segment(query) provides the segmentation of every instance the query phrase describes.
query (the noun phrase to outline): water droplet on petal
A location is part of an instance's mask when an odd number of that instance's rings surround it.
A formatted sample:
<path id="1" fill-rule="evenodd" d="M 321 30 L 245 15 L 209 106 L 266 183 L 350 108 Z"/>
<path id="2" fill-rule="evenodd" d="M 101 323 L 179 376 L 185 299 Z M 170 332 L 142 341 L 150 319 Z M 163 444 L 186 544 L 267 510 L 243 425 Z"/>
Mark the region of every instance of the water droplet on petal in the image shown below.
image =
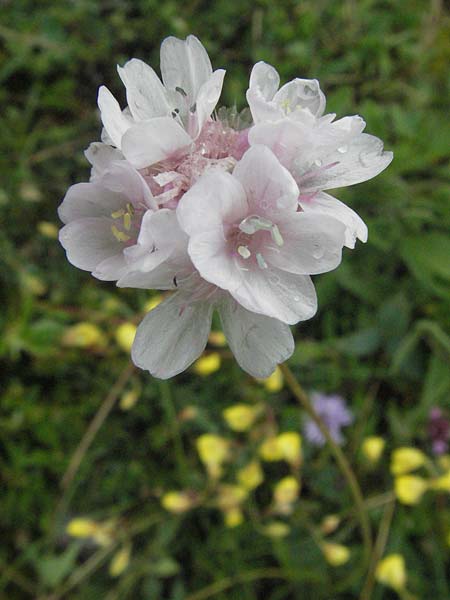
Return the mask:
<path id="1" fill-rule="evenodd" d="M 337 148 L 337 151 L 342 154 L 346 153 L 348 149 L 348 146 L 344 145 L 342 146 Z"/>
<path id="2" fill-rule="evenodd" d="M 317 167 L 321 167 L 322 165 L 322 161 L 320 159 L 316 159 L 314 162 L 314 163 Z"/>

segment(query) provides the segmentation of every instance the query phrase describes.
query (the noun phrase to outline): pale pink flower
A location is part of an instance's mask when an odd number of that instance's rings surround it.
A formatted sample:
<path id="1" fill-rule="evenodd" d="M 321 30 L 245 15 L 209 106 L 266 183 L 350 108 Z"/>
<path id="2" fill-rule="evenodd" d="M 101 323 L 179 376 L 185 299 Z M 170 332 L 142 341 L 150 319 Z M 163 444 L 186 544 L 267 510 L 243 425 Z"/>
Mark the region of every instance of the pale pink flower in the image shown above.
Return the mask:
<path id="1" fill-rule="evenodd" d="M 299 187 L 299 203 L 303 211 L 334 217 L 346 226 L 346 246 L 354 249 L 356 238 L 367 242 L 367 227 L 359 216 L 350 208 L 324 191 L 363 182 L 375 176 L 387 167 L 393 158 L 392 152 L 383 152 L 383 144 L 379 138 L 363 133 L 366 124 L 360 116 L 353 116 L 334 121 L 335 113 L 322 116 L 325 108 L 325 98 L 316 80 L 295 79 L 278 90 L 279 76 L 274 67 L 259 61 L 252 70 L 247 98 L 255 123 L 249 134 L 249 144 L 262 144 L 270 148 L 295 179 Z"/>
<path id="2" fill-rule="evenodd" d="M 220 69 L 213 72 L 209 58 L 203 46 L 195 36 L 190 35 L 184 41 L 170 36 L 164 40 L 161 47 L 161 64 L 162 82 L 152 68 L 141 60 L 133 59 L 117 69 L 126 89 L 128 107 L 124 112 L 109 90 L 104 85 L 99 89 L 98 102 L 106 134 L 103 139 L 121 150 L 128 161 L 137 168 L 144 168 L 161 161 L 188 147 L 200 134 L 205 123 L 209 118 L 217 103 L 221 92 L 225 71 Z"/>

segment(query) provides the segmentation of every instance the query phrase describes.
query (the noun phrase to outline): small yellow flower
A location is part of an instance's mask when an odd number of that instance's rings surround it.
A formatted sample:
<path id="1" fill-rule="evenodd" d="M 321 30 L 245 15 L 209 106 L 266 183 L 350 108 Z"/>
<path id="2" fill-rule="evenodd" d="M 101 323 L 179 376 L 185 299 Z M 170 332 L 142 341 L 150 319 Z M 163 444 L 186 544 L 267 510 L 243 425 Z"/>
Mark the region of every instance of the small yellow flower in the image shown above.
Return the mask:
<path id="1" fill-rule="evenodd" d="M 279 443 L 277 437 L 273 436 L 268 438 L 263 442 L 259 448 L 259 455 L 264 461 L 269 462 L 279 461 L 283 459 L 283 453 Z"/>
<path id="2" fill-rule="evenodd" d="M 133 344 L 136 333 L 136 326 L 130 322 L 121 324 L 116 330 L 115 333 L 115 338 L 118 345 L 122 350 L 128 353 L 130 352 Z"/>
<path id="3" fill-rule="evenodd" d="M 434 479 L 430 482 L 430 485 L 431 489 L 438 491 L 443 491 L 450 492 L 450 469 L 448 472 L 441 476 Z"/>
<path id="4" fill-rule="evenodd" d="M 110 563 L 109 568 L 109 574 L 113 577 L 117 577 L 123 573 L 127 568 L 129 564 L 130 560 L 131 552 L 131 547 L 128 545 L 120 549 L 113 557 Z"/>
<path id="5" fill-rule="evenodd" d="M 251 428 L 259 414 L 260 410 L 259 406 L 254 406 L 243 404 L 236 404 L 224 410 L 222 414 L 227 424 L 233 431 L 242 432 L 246 431 Z"/>
<path id="6" fill-rule="evenodd" d="M 396 590 L 403 590 L 406 584 L 407 578 L 404 557 L 399 554 L 390 554 L 379 562 L 375 574 L 376 580 L 381 583 Z"/>
<path id="7" fill-rule="evenodd" d="M 424 465 L 427 459 L 423 452 L 413 447 L 402 447 L 393 451 L 391 457 L 391 473 L 394 475 L 402 475 L 408 473 L 417 469 Z"/>
<path id="8" fill-rule="evenodd" d="M 290 432 L 284 432 L 277 436 L 277 443 L 282 455 L 282 458 L 294 466 L 300 464 L 302 457 L 302 438 L 298 433 L 289 431 Z"/>
<path id="9" fill-rule="evenodd" d="M 338 515 L 332 514 L 324 517 L 320 527 L 323 534 L 328 535 L 334 532 L 338 527 L 341 521 Z"/>
<path id="10" fill-rule="evenodd" d="M 244 516 L 242 510 L 238 507 L 234 507 L 224 511 L 224 517 L 225 525 L 230 528 L 233 528 L 240 525 L 244 520 Z"/>
<path id="11" fill-rule="evenodd" d="M 228 484 L 224 484 L 219 486 L 217 494 L 217 504 L 222 510 L 226 511 L 237 507 L 247 498 L 248 494 L 248 490 L 241 486 L 237 485 Z"/>
<path id="12" fill-rule="evenodd" d="M 83 538 L 92 537 L 95 533 L 99 525 L 94 521 L 90 519 L 84 518 L 74 518 L 67 524 L 66 529 L 67 534 L 73 537 L 78 538 Z"/>
<path id="13" fill-rule="evenodd" d="M 414 505 L 419 503 L 425 491 L 428 489 L 429 485 L 427 481 L 421 477 L 413 475 L 401 475 L 395 479 L 395 483 L 394 486 L 397 499 L 403 504 L 410 505 Z"/>
<path id="14" fill-rule="evenodd" d="M 197 451 L 201 460 L 206 467 L 209 474 L 213 477 L 219 477 L 221 473 L 221 465 L 228 459 L 230 447 L 229 441 L 222 437 L 214 434 L 203 434 L 197 438 L 196 443 Z"/>
<path id="15" fill-rule="evenodd" d="M 300 490 L 300 486 L 298 482 L 295 478 L 291 476 L 287 476 L 279 481 L 276 485 L 274 489 L 274 501 L 276 505 L 280 506 L 284 506 L 292 504 L 297 499 Z"/>
<path id="16" fill-rule="evenodd" d="M 148 312 L 152 310 L 158 306 L 163 300 L 163 296 L 159 294 L 152 297 L 145 303 L 144 308 L 144 312 Z"/>
<path id="17" fill-rule="evenodd" d="M 272 393 L 279 392 L 283 387 L 284 382 L 283 375 L 279 367 L 277 366 L 272 374 L 267 378 L 262 381 L 266 390 Z"/>
<path id="18" fill-rule="evenodd" d="M 71 347 L 84 348 L 103 347 L 106 343 L 105 337 L 101 330 L 94 324 L 87 322 L 81 322 L 68 328 L 63 335 L 62 342 L 65 346 Z"/>
<path id="19" fill-rule="evenodd" d="M 166 510 L 175 514 L 181 514 L 189 510 L 193 507 L 194 503 L 194 499 L 191 493 L 183 491 L 181 492 L 171 491 L 164 494 L 161 499 L 161 504 Z"/>
<path id="20" fill-rule="evenodd" d="M 50 239 L 57 239 L 59 230 L 56 224 L 50 222 L 42 221 L 38 223 L 37 228 L 40 234 Z"/>
<path id="21" fill-rule="evenodd" d="M 350 552 L 349 548 L 343 545 L 335 543 L 329 542 L 324 542 L 321 546 L 322 551 L 327 562 L 331 565 L 337 567 L 347 563 L 350 557 Z"/>
<path id="22" fill-rule="evenodd" d="M 365 458 L 374 466 L 379 460 L 384 450 L 386 441 L 382 437 L 376 436 L 367 436 L 363 441 L 361 446 L 361 450 Z"/>
<path id="23" fill-rule="evenodd" d="M 261 466 L 259 462 L 255 460 L 251 462 L 237 472 L 237 479 L 241 486 L 248 490 L 252 490 L 258 487 L 262 483 L 264 479 L 264 475 Z"/>
<path id="24" fill-rule="evenodd" d="M 226 338 L 223 332 L 219 331 L 211 331 L 208 338 L 209 343 L 215 346 L 220 347 L 225 347 L 227 343 Z"/>
<path id="25" fill-rule="evenodd" d="M 139 393 L 135 388 L 126 392 L 121 396 L 119 405 L 122 410 L 127 411 L 134 407 L 137 402 L 139 398 Z"/>
<path id="26" fill-rule="evenodd" d="M 281 521 L 272 521 L 262 528 L 263 533 L 269 537 L 274 538 L 282 538 L 287 536 L 290 531 L 290 527 L 285 523 Z"/>
<path id="27" fill-rule="evenodd" d="M 97 524 L 97 527 L 92 536 L 93 540 L 100 546 L 106 547 L 112 544 L 117 526 L 117 522 L 113 520 L 109 520 L 102 523 Z"/>
<path id="28" fill-rule="evenodd" d="M 220 354 L 216 352 L 212 352 L 203 356 L 196 361 L 193 366 L 193 370 L 199 375 L 203 377 L 207 376 L 219 370 L 221 365 L 221 359 Z"/>

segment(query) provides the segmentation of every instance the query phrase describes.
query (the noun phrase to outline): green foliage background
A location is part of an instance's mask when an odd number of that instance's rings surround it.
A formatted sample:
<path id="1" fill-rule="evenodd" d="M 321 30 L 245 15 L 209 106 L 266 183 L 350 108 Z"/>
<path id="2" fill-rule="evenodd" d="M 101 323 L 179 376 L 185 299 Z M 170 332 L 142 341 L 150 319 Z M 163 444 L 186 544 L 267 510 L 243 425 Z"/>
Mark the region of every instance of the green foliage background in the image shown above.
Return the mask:
<path id="1" fill-rule="evenodd" d="M 92 418 L 130 359 L 115 343 L 114 331 L 121 322 L 139 322 L 148 293 L 118 289 L 68 265 L 59 242 L 43 235 L 37 225 L 43 221 L 57 223 L 56 209 L 69 185 L 89 178 L 83 151 L 101 133 L 95 99 L 98 86 L 104 83 L 124 101 L 124 94 L 114 66 L 136 56 L 157 67 L 160 43 L 165 36 L 196 34 L 206 46 L 214 66 L 228 69 L 221 104 L 243 107 L 250 68 L 259 59 L 276 65 L 284 81 L 297 76 L 319 79 L 328 101 L 328 112 L 363 115 L 369 132 L 382 138 L 395 155 L 391 167 L 374 180 L 339 192 L 337 196 L 357 210 L 369 225 L 369 242 L 346 254 L 339 270 L 316 278 L 320 309 L 316 318 L 296 328 L 297 347 L 290 364 L 305 388 L 343 394 L 353 409 L 357 421 L 347 432 L 346 451 L 369 498 L 392 488 L 388 465 L 389 450 L 402 445 L 416 445 L 431 454 L 426 424 L 430 407 L 438 405 L 450 412 L 449 325 L 450 266 L 448 161 L 450 132 L 448 122 L 450 21 L 440 0 L 201 1 L 103 0 L 7 1 L 0 2 L 0 296 L 1 439 L 0 556 L 0 598 L 197 600 L 212 597 L 222 600 L 346 599 L 359 597 L 361 541 L 352 519 L 336 539 L 352 548 L 351 562 L 337 569 L 327 565 L 308 530 L 326 514 L 351 511 L 350 497 L 329 453 L 305 446 L 304 487 L 298 508 L 288 520 L 292 533 L 278 541 L 262 535 L 252 517 L 234 529 L 224 527 L 219 512 L 206 506 L 176 518 L 162 509 L 157 495 L 168 489 L 203 488 L 206 478 L 195 450 L 195 437 L 208 431 L 230 436 L 220 414 L 225 407 L 243 401 L 268 402 L 281 429 L 301 429 L 302 413 L 287 390 L 271 395 L 225 357 L 221 370 L 204 380 L 190 371 L 169 382 L 161 382 L 134 371 L 124 387 L 142 389 L 138 403 L 128 412 L 115 407 L 102 426 L 68 489 L 59 485 L 71 457 Z M 409 589 L 419 598 L 449 599 L 449 550 L 444 537 L 450 529 L 449 497 L 427 494 L 417 507 L 397 506 L 386 551 L 403 553 L 408 567 Z M 119 578 L 110 577 L 106 564 L 113 550 L 70 539 L 64 532 L 68 520 L 81 514 L 100 520 L 118 517 L 120 535 L 134 544 L 130 565 Z M 98 324 L 109 342 L 98 351 L 70 348 L 61 343 L 66 328 L 82 320 Z M 367 472 L 358 452 L 362 438 L 370 433 L 384 436 L 388 451 L 375 472 Z M 271 482 L 285 473 L 274 465 L 267 472 L 268 486 L 254 499 L 250 514 L 265 501 Z M 245 573 L 278 568 L 283 576 L 245 582 Z M 178 416 L 188 405 L 197 407 L 197 417 L 185 422 Z M 397 597 L 377 584 L 373 599 Z M 370 512 L 374 529 L 380 525 L 381 507 Z M 193 593 L 215 582 L 218 586 L 197 596 Z M 237 580 L 222 593 L 221 584 Z"/>

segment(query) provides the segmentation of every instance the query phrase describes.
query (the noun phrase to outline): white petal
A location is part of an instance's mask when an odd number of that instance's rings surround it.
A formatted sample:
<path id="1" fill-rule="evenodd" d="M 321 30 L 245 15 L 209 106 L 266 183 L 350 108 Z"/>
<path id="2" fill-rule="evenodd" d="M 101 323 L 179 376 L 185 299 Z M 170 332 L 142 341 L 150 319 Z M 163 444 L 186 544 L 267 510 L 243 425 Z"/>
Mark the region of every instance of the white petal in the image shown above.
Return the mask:
<path id="1" fill-rule="evenodd" d="M 296 212 L 297 208 L 297 201 L 299 193 L 298 187 L 294 179 L 287 170 L 280 163 L 272 152 L 266 147 L 257 145 L 250 148 L 236 166 L 232 175 L 241 183 L 246 193 L 250 212 L 261 216 L 266 215 L 270 218 L 281 212 L 288 211 Z"/>
<path id="2" fill-rule="evenodd" d="M 185 298 L 178 293 L 162 303 L 148 313 L 138 328 L 132 350 L 132 360 L 139 367 L 148 371 L 157 378 L 166 379 L 174 376 L 183 371 L 193 363 L 203 351 L 206 345 L 210 329 L 213 308 L 211 304 L 204 302 L 198 302 L 192 305 L 185 304 Z"/>
<path id="3" fill-rule="evenodd" d="M 123 160 L 123 154 L 117 149 L 105 143 L 95 142 L 90 144 L 86 151 L 84 152 L 85 156 L 92 166 L 90 181 L 93 181 L 102 175 L 105 170 L 109 167 L 111 163 L 119 160 Z"/>
<path id="4" fill-rule="evenodd" d="M 98 217 L 110 217 L 111 213 L 125 206 L 128 199 L 124 194 L 110 191 L 99 184 L 95 183 L 81 183 L 71 186 L 58 209 L 58 215 L 64 224 L 83 218 Z"/>
<path id="5" fill-rule="evenodd" d="M 303 211 L 317 214 L 330 216 L 342 222 L 346 226 L 345 237 L 345 245 L 349 248 L 355 248 L 355 243 L 357 238 L 364 243 L 367 241 L 368 233 L 367 226 L 358 214 L 345 204 L 325 192 L 321 192 L 308 199 L 306 196 L 303 200 L 300 195 L 299 202 Z"/>
<path id="6" fill-rule="evenodd" d="M 115 281 L 127 273 L 128 267 L 122 252 L 119 254 L 117 254 L 104 260 L 98 264 L 92 274 L 95 277 L 100 280 L 107 281 Z"/>
<path id="7" fill-rule="evenodd" d="M 120 149 L 122 137 L 127 130 L 132 125 L 132 120 L 123 114 L 118 103 L 112 94 L 105 86 L 101 86 L 98 93 L 98 104 L 101 114 L 101 118 L 106 131 L 116 147 Z"/>
<path id="8" fill-rule="evenodd" d="M 247 215 L 248 207 L 243 186 L 230 174 L 219 169 L 215 169 L 203 175 L 188 192 L 183 195 L 177 207 L 177 216 L 182 229 L 189 235 L 221 227 L 223 223 L 233 223 Z"/>
<path id="9" fill-rule="evenodd" d="M 195 103 L 196 107 L 195 114 L 197 118 L 197 124 L 196 131 L 192 133 L 195 138 L 198 134 L 199 135 L 206 120 L 208 119 L 215 108 L 221 94 L 225 74 L 225 70 L 219 69 L 214 72 L 208 80 L 201 86 Z"/>
<path id="10" fill-rule="evenodd" d="M 182 127 L 170 117 L 159 117 L 146 121 L 141 122 L 128 129 L 122 140 L 122 150 L 126 158 L 132 165 L 138 169 L 144 168 L 167 158 L 177 151 L 189 145 L 192 141 L 190 137 Z"/>
<path id="11" fill-rule="evenodd" d="M 383 152 L 383 143 L 378 137 L 362 133 L 352 138 L 348 143 L 328 150 L 325 146 L 318 155 L 321 166 L 312 170 L 308 173 L 296 177 L 302 193 L 311 191 L 332 189 L 357 184 L 375 177 L 389 165 L 393 157 L 392 152 Z"/>
<path id="12" fill-rule="evenodd" d="M 104 217 L 97 217 L 95 218 L 87 218 L 73 221 L 66 225 L 60 230 L 59 239 L 66 251 L 69 262 L 78 268 L 89 271 L 94 271 L 101 262 L 122 252 L 123 245 L 116 240 L 111 230 L 111 225 L 112 219 Z"/>
<path id="13" fill-rule="evenodd" d="M 102 185 L 109 190 L 123 194 L 134 206 L 142 208 L 144 206 L 156 210 L 158 205 L 144 179 L 137 170 L 130 165 L 127 161 L 123 160 L 111 164 L 99 180 Z"/>
<path id="14" fill-rule="evenodd" d="M 252 70 L 250 78 L 249 87 L 246 94 L 248 104 L 251 111 L 254 122 L 257 123 L 263 121 L 272 121 L 283 117 L 284 113 L 272 100 L 279 86 L 280 79 L 276 70 L 270 65 L 262 61 L 255 64 Z"/>
<path id="15" fill-rule="evenodd" d="M 248 311 L 233 300 L 224 300 L 219 309 L 222 325 L 230 347 L 240 367 L 253 376 L 259 378 L 266 378 L 272 373 L 278 363 L 282 363 L 290 357 L 294 349 L 294 341 L 289 326 L 277 320 Z"/>
<path id="16" fill-rule="evenodd" d="M 256 268 L 242 273 L 240 285 L 228 290 L 235 299 L 246 308 L 251 311 L 269 316 L 288 324 L 293 324 L 313 317 L 317 310 L 317 299 L 314 287 L 309 276 L 305 275 L 296 275 L 270 267 L 264 269 Z"/>
<path id="17" fill-rule="evenodd" d="M 141 121 L 156 117 L 168 116 L 171 112 L 172 108 L 165 89 L 159 78 L 151 67 L 139 59 L 132 59 L 125 64 L 123 68 L 118 66 L 118 72 L 126 88 L 127 100 L 131 113 L 136 121 Z"/>
<path id="18" fill-rule="evenodd" d="M 298 212 L 277 224 L 283 240 L 283 246 L 273 244 L 264 251 L 264 258 L 272 265 L 283 270 L 298 274 L 318 274 L 327 272 L 337 267 L 341 261 L 345 235 L 345 227 L 339 220 L 323 215 L 311 213 Z"/>
<path id="19" fill-rule="evenodd" d="M 212 73 L 211 62 L 205 49 L 199 40 L 195 36 L 191 35 L 184 40 L 181 40 L 172 36 L 167 38 L 162 42 L 161 49 L 161 69 L 162 77 L 165 87 L 172 91 L 178 88 L 184 91 L 190 101 L 191 105 L 193 104 L 201 87 L 210 77 Z"/>
<path id="20" fill-rule="evenodd" d="M 308 109 L 314 116 L 319 117 L 323 114 L 326 102 L 325 97 L 320 88 L 319 82 L 315 79 L 311 80 L 297 78 L 282 86 L 273 99 L 276 104 L 281 107 L 286 114 L 295 118 L 295 109 Z"/>

